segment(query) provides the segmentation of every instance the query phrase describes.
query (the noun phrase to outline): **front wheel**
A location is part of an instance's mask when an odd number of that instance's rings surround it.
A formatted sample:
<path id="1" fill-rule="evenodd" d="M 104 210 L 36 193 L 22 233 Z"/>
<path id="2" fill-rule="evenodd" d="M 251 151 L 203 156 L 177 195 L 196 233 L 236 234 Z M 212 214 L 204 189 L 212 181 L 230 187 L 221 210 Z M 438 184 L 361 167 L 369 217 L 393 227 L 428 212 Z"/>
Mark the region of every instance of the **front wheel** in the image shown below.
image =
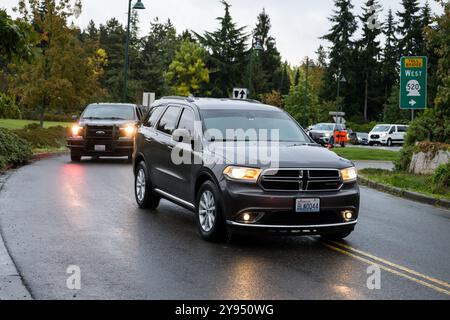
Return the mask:
<path id="1" fill-rule="evenodd" d="M 387 145 L 388 147 L 392 147 L 393 145 L 393 143 L 391 139 L 388 139 L 387 141 Z"/>
<path id="2" fill-rule="evenodd" d="M 207 181 L 201 186 L 196 199 L 196 221 L 199 232 L 202 238 L 208 241 L 218 241 L 224 239 L 226 234 L 226 225 L 220 207 L 220 194 L 216 185 L 212 181 Z"/>
<path id="3" fill-rule="evenodd" d="M 135 176 L 135 195 L 136 201 L 138 205 L 141 209 L 150 209 L 155 210 L 159 205 L 160 201 L 160 197 L 154 192 L 152 184 L 149 178 L 148 171 L 145 162 L 141 162 L 138 166 Z"/>

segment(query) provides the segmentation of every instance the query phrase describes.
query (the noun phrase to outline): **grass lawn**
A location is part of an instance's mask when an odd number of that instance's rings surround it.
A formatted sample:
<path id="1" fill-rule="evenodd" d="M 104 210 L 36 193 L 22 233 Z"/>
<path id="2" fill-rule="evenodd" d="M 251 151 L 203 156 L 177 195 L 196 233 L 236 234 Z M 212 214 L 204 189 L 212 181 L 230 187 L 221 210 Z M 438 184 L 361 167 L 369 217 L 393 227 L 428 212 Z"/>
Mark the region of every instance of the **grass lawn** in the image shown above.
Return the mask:
<path id="1" fill-rule="evenodd" d="M 362 160 L 385 161 L 395 161 L 400 157 L 400 153 L 395 151 L 374 149 L 362 148 L 335 148 L 332 150 L 340 156 L 349 160 Z"/>
<path id="2" fill-rule="evenodd" d="M 358 171 L 358 174 L 373 181 L 407 190 L 424 194 L 436 198 L 450 200 L 450 189 L 448 188 L 441 190 L 433 190 L 432 176 L 417 175 L 405 173 L 399 173 L 378 169 L 364 169 Z"/>
<path id="3" fill-rule="evenodd" d="M 20 129 L 27 125 L 31 124 L 32 123 L 39 123 L 39 121 L 26 120 L 12 119 L 0 119 L 0 126 L 1 128 L 12 129 Z M 45 128 L 57 126 L 62 126 L 67 127 L 71 125 L 71 123 L 69 122 L 53 122 L 47 121 L 43 123 Z"/>

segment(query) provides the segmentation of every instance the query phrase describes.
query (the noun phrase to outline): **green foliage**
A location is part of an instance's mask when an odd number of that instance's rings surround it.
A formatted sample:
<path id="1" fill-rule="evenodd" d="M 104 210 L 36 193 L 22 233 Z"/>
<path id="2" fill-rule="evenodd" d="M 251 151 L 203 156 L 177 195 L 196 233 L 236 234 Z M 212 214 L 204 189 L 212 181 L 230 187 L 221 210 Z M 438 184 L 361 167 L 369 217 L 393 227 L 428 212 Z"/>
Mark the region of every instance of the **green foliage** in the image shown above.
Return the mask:
<path id="1" fill-rule="evenodd" d="M 73 27 L 68 25 L 68 20 L 74 13 L 74 8 L 70 5 L 71 1 L 63 0 L 56 2 L 52 0 L 45 0 L 40 2 L 28 0 L 28 11 L 24 0 L 21 7 L 22 19 L 33 21 L 33 26 L 39 36 L 39 46 L 40 52 L 31 63 L 16 64 L 12 67 L 13 71 L 9 91 L 18 97 L 23 112 L 38 114 L 42 121 L 46 111 L 53 111 L 70 113 L 81 109 L 89 102 L 97 100 L 102 95 L 103 91 L 99 84 L 99 78 L 102 73 L 102 64 L 105 59 L 105 53 L 100 50 L 93 52 L 88 46 L 84 47 L 79 38 L 79 31 Z"/>
<path id="2" fill-rule="evenodd" d="M 383 119 L 384 123 L 407 124 L 410 122 L 411 114 L 410 110 L 404 110 L 400 109 L 399 104 L 399 86 L 394 86 L 391 94 L 388 100 L 384 106 Z"/>
<path id="3" fill-rule="evenodd" d="M 211 73 L 210 87 L 212 96 L 217 97 L 229 97 L 234 86 L 242 86 L 245 82 L 245 78 L 242 70 L 246 70 L 247 52 L 247 44 L 248 36 L 244 31 L 245 27 L 237 27 L 230 14 L 230 5 L 225 1 L 221 1 L 225 8 L 224 16 L 216 19 L 220 22 L 220 26 L 216 31 L 210 32 L 205 32 L 203 36 L 196 33 L 196 35 L 200 43 L 205 47 L 209 54 L 209 58 L 207 62 L 207 66 Z"/>
<path id="4" fill-rule="evenodd" d="M 6 95 L 5 93 L 0 92 L 0 118 L 7 119 L 5 118 L 13 119 L 17 119 L 21 117 L 21 113 L 19 108 L 16 102 L 14 97 Z"/>
<path id="5" fill-rule="evenodd" d="M 31 124 L 21 129 L 13 130 L 14 133 L 19 137 L 27 141 L 33 149 L 52 148 L 59 148 L 65 146 L 68 133 L 68 128 L 60 126 L 52 127 L 46 129 L 42 128 L 37 124 Z"/>
<path id="6" fill-rule="evenodd" d="M 362 122 L 357 123 L 355 122 L 348 121 L 346 124 L 347 128 L 349 128 L 353 130 L 353 132 L 357 132 L 368 133 L 379 123 L 374 121 L 366 123 Z"/>
<path id="7" fill-rule="evenodd" d="M 396 161 L 399 157 L 399 153 L 395 151 L 374 149 L 360 148 L 336 148 L 332 150 L 342 157 L 351 160 L 389 161 Z"/>
<path id="8" fill-rule="evenodd" d="M 22 59 L 30 59 L 33 54 L 33 44 L 35 35 L 30 25 L 20 21 L 13 21 L 4 9 L 0 9 L 0 68 L 6 67 L 8 63 Z"/>
<path id="9" fill-rule="evenodd" d="M 0 128 L 0 172 L 4 170 L 7 165 L 19 165 L 24 163 L 31 159 L 32 155 L 31 149 L 29 144 L 24 140 L 20 138 L 16 135 L 6 129 Z"/>
<path id="10" fill-rule="evenodd" d="M 448 164 L 441 164 L 436 170 L 433 176 L 432 180 L 435 185 L 437 190 L 441 190 L 450 187 L 450 163 L 446 163 Z"/>
<path id="11" fill-rule="evenodd" d="M 201 85 L 209 82 L 209 72 L 205 65 L 204 60 L 206 53 L 204 49 L 198 44 L 188 41 L 184 41 L 178 51 L 177 51 L 174 59 L 170 65 L 166 77 L 168 81 L 171 85 L 175 94 L 183 96 L 187 96 L 191 94 L 198 95 L 201 93 Z"/>
<path id="12" fill-rule="evenodd" d="M 374 181 L 406 190 L 422 193 L 438 199 L 450 199 L 450 188 L 446 187 L 442 188 L 438 188 L 436 184 L 433 181 L 433 176 L 416 175 L 407 173 L 394 172 L 386 170 L 376 169 L 364 169 L 359 171 L 360 175 Z"/>

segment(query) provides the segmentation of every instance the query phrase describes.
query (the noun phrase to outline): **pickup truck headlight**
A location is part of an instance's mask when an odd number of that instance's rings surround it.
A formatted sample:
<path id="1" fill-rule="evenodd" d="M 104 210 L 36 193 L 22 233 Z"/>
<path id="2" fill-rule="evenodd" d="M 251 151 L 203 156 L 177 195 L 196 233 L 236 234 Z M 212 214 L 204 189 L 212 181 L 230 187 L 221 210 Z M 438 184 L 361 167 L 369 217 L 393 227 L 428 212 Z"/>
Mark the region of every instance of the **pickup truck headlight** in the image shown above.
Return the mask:
<path id="1" fill-rule="evenodd" d="M 344 183 L 351 182 L 353 182 L 357 180 L 357 170 L 355 167 L 351 167 L 346 169 L 341 170 L 341 175 L 343 179 Z"/>
<path id="2" fill-rule="evenodd" d="M 73 137 L 77 137 L 81 135 L 80 134 L 83 128 L 76 124 L 74 125 L 73 125 L 71 129 L 72 135 Z"/>
<path id="3" fill-rule="evenodd" d="M 136 127 L 133 125 L 128 125 L 119 129 L 125 134 L 125 135 L 129 137 L 133 137 L 136 131 Z"/>
<path id="4" fill-rule="evenodd" d="M 261 169 L 242 167 L 228 166 L 223 172 L 223 174 L 227 177 L 233 180 L 236 180 L 248 182 L 256 182 L 258 179 L 260 175 L 261 171 Z"/>

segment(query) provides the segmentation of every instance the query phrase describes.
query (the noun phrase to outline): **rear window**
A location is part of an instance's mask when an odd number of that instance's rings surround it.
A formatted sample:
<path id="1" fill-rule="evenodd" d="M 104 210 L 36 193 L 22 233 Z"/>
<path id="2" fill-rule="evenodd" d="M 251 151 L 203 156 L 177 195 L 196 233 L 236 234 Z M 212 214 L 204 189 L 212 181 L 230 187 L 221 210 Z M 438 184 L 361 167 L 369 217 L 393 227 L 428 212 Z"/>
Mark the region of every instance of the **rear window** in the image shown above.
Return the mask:
<path id="1" fill-rule="evenodd" d="M 89 105 L 84 112 L 81 119 L 105 120 L 136 120 L 135 110 L 135 106 L 108 105 Z"/>

